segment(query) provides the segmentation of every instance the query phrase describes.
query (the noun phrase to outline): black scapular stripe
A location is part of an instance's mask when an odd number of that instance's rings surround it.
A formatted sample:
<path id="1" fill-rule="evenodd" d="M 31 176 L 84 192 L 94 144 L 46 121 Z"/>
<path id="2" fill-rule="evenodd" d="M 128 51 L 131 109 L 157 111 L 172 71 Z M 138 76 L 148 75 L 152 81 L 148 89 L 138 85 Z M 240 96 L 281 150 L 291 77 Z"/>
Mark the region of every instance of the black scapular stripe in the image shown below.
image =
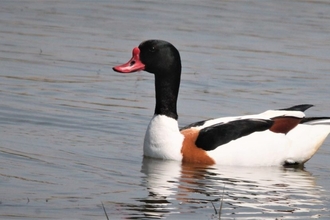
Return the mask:
<path id="1" fill-rule="evenodd" d="M 188 125 L 181 128 L 180 127 L 180 131 L 193 127 L 196 127 L 204 125 L 206 121 L 211 120 L 209 119 L 205 120 L 204 120 L 192 123 Z"/>
<path id="2" fill-rule="evenodd" d="M 195 141 L 196 146 L 204 150 L 208 151 L 216 149 L 217 147 L 227 143 L 231 141 L 258 131 L 263 131 L 268 129 L 275 123 L 271 120 L 255 119 L 241 119 L 243 120 L 238 120 L 225 123 L 221 123 L 217 124 L 201 129 L 197 138 L 196 143 Z"/>

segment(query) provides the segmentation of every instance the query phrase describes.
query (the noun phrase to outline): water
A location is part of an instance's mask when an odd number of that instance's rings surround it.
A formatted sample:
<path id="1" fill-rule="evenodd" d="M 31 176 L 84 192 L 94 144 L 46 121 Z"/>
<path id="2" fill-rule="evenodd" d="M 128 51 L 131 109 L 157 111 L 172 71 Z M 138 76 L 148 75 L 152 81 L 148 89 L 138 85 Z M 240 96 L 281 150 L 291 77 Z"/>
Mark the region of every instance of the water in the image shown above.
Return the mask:
<path id="1" fill-rule="evenodd" d="M 142 159 L 142 146 L 144 132 L 153 112 L 154 100 L 153 75 L 146 73 L 124 75 L 113 72 L 111 68 L 128 60 L 134 47 L 145 39 L 158 38 L 172 42 L 180 50 L 183 64 L 183 74 L 178 106 L 181 125 L 213 117 L 254 113 L 273 108 L 282 108 L 301 103 L 311 103 L 317 105 L 308 111 L 309 116 L 329 115 L 330 71 L 330 4 L 326 1 L 188 1 L 168 1 L 164 2 L 144 1 L 13 1 L 0 3 L 0 173 L 0 219 L 106 219 L 101 203 L 111 219 L 218 219 L 218 211 L 223 197 L 221 219 L 289 219 L 330 218 L 330 139 L 322 147 L 303 169 L 265 168 L 206 167 L 182 166 L 179 162 Z"/>

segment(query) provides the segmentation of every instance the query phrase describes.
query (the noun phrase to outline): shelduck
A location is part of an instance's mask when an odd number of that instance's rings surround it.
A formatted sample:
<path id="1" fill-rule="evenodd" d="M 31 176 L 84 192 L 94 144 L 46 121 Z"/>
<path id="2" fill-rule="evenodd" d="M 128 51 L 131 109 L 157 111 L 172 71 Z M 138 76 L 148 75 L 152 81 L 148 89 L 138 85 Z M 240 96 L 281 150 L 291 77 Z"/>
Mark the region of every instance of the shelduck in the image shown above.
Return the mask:
<path id="1" fill-rule="evenodd" d="M 181 61 L 179 52 L 171 43 L 160 40 L 148 40 L 133 49 L 131 58 L 127 63 L 114 67 L 112 70 L 123 73 L 129 73 L 143 70 L 155 74 L 155 82 L 156 103 L 154 115 L 150 122 L 145 135 L 144 144 L 144 156 L 168 160 L 177 160 L 187 163 L 196 163 L 208 165 L 218 164 L 223 165 L 252 166 L 266 166 L 301 165 L 308 161 L 318 150 L 330 132 L 330 117 L 305 117 L 304 111 L 313 106 L 308 104 L 298 105 L 284 109 L 266 111 L 259 114 L 241 116 L 217 118 L 193 123 L 180 129 L 178 125 L 177 102 L 181 73 Z"/>

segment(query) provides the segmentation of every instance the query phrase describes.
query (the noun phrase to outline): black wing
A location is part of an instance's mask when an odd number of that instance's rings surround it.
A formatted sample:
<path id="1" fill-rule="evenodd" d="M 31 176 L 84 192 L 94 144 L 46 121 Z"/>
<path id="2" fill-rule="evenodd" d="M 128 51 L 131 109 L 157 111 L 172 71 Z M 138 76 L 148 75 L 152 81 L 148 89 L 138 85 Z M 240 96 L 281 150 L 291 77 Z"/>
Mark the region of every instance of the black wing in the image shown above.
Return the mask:
<path id="1" fill-rule="evenodd" d="M 308 118 L 303 118 L 300 123 L 302 124 L 307 123 L 311 123 L 319 121 L 327 120 L 329 120 L 323 123 L 325 124 L 329 124 L 330 122 L 330 117 L 306 117 Z"/>
<path id="2" fill-rule="evenodd" d="M 290 107 L 291 108 L 280 109 L 280 110 L 295 111 L 301 111 L 303 112 L 312 107 L 314 106 L 310 104 L 301 104 L 303 105 L 298 105 Z"/>
<path id="3" fill-rule="evenodd" d="M 241 120 L 237 120 L 225 123 L 221 123 L 213 125 L 209 127 L 204 128 L 199 131 L 199 134 L 195 143 L 197 147 L 207 151 L 214 150 L 219 146 L 227 143 L 231 141 L 250 134 L 254 132 L 267 130 L 275 123 L 271 120 L 257 119 L 243 119 Z"/>

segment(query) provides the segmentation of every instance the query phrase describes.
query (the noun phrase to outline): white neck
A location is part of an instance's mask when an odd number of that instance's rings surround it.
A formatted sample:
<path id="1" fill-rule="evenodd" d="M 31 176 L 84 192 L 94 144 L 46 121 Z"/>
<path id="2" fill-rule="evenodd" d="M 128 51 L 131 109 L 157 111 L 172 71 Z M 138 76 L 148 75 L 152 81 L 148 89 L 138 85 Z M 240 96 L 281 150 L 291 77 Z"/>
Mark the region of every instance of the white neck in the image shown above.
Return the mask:
<path id="1" fill-rule="evenodd" d="M 162 159 L 177 160 L 181 161 L 182 157 L 181 150 L 184 136 L 180 133 L 177 120 L 171 118 L 164 115 L 155 115 L 150 122 L 145 136 L 144 143 L 144 155 L 149 157 Z"/>

